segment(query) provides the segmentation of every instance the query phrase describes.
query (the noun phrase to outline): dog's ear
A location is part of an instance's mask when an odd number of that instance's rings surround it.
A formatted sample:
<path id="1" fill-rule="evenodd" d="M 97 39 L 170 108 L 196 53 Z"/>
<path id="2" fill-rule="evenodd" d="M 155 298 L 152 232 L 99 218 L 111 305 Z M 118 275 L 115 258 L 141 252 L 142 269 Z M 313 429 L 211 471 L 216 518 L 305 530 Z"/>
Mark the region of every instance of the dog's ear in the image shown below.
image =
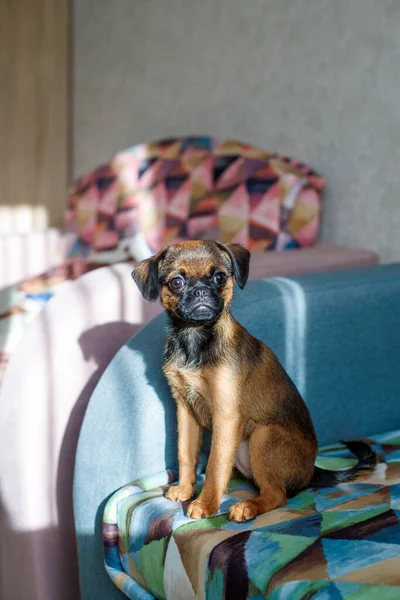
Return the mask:
<path id="1" fill-rule="evenodd" d="M 138 263 L 134 269 L 131 275 L 143 296 L 147 301 L 154 302 L 159 298 L 161 290 L 161 285 L 158 274 L 159 270 L 159 265 L 165 254 L 165 249 L 155 255 Z"/>
<path id="2" fill-rule="evenodd" d="M 219 244 L 228 254 L 230 258 L 232 263 L 234 276 L 239 287 L 243 289 L 247 281 L 249 273 L 250 253 L 247 249 L 238 244 Z"/>

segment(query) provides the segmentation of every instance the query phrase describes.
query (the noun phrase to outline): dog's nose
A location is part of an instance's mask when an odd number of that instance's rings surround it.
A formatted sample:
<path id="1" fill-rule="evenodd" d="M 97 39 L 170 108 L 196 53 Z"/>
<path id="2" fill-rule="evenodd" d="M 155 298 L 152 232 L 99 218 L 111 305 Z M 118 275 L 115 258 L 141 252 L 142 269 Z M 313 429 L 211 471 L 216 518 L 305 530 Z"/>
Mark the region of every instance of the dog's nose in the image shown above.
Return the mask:
<path id="1" fill-rule="evenodd" d="M 209 296 L 209 289 L 206 287 L 203 287 L 196 289 L 194 292 L 195 297 L 202 299 L 203 299 Z"/>

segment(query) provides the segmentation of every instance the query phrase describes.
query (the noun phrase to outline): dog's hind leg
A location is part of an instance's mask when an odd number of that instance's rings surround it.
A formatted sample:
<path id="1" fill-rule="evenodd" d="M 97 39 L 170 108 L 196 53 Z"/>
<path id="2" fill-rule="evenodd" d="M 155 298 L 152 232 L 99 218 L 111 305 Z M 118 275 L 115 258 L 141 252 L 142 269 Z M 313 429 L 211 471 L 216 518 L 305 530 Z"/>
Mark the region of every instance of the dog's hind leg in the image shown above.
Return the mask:
<path id="1" fill-rule="evenodd" d="M 229 517 L 232 521 L 241 522 L 255 518 L 258 515 L 286 504 L 288 492 L 291 494 L 306 488 L 311 479 L 314 468 L 314 450 L 307 441 L 302 439 L 299 434 L 289 431 L 281 425 L 273 424 L 257 427 L 250 436 L 249 445 L 251 465 L 255 482 L 260 489 L 260 493 L 258 497 L 240 502 L 231 507 Z"/>

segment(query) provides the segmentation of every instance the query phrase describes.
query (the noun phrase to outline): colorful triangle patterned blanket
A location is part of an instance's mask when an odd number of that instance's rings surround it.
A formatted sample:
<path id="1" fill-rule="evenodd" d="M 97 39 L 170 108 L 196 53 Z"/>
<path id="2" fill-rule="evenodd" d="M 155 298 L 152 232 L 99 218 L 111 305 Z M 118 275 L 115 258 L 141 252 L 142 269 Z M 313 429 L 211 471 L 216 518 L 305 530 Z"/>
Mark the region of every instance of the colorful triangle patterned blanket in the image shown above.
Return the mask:
<path id="1" fill-rule="evenodd" d="M 227 514 L 232 504 L 256 493 L 252 483 L 243 479 L 232 479 L 220 509 L 214 519 L 192 520 L 186 517 L 187 503 L 172 503 L 164 498 L 165 489 L 177 479 L 176 471 L 167 471 L 124 486 L 111 497 L 105 508 L 103 530 L 105 566 L 116 586 L 129 598 L 137 600 L 165 599 L 170 600 L 240 600 L 268 598 L 272 600 L 329 599 L 345 599 L 398 600 L 400 596 L 400 431 L 375 436 L 370 440 L 379 456 L 379 464 L 373 474 L 364 475 L 356 482 L 327 489 L 308 489 L 291 499 L 286 506 L 257 517 L 254 521 L 241 524 L 230 523 Z M 332 469 L 347 468 L 353 460 L 342 445 L 321 449 L 317 464 Z M 200 474 L 197 484 L 200 490 L 204 478 Z"/>

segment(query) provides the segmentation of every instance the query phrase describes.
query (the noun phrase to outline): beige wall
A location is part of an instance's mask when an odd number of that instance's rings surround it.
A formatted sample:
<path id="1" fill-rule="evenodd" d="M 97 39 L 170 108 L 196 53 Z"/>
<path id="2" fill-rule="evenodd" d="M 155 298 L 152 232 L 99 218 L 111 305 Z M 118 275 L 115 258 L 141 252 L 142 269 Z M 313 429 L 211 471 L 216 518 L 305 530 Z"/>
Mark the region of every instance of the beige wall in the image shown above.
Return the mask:
<path id="1" fill-rule="evenodd" d="M 17 232 L 26 232 L 52 225 L 59 225 L 63 222 L 68 172 L 68 74 L 69 0 L 0 0 L 0 233 Z"/>
<path id="2" fill-rule="evenodd" d="M 399 0 L 198 0 L 75 0 L 74 33 L 74 174 L 78 175 L 127 145 L 171 134 L 203 133 L 234 137 L 308 161 L 328 177 L 329 189 L 326 198 L 323 237 L 346 244 L 374 249 L 386 260 L 400 259 L 400 4 Z"/>

